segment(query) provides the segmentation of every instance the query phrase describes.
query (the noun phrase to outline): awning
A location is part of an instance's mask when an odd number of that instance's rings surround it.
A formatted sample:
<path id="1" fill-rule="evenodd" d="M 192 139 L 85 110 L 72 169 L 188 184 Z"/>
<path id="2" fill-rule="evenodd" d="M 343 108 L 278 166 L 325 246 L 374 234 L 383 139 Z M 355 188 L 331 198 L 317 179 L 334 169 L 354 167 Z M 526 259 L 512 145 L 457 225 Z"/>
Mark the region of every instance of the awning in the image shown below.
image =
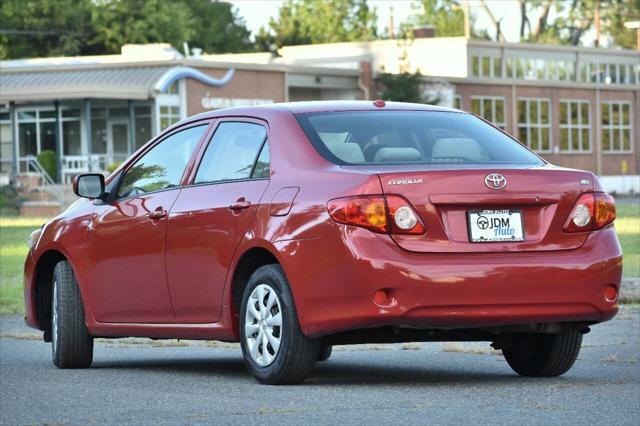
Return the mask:
<path id="1" fill-rule="evenodd" d="M 191 67 L 177 66 L 138 66 L 129 67 L 69 68 L 58 70 L 50 68 L 46 70 L 20 70 L 0 69 L 0 103 L 32 101 L 43 101 L 86 98 L 143 100 L 151 98 L 167 89 L 171 83 L 182 78 L 193 78 L 213 86 L 225 85 L 234 76 L 231 68 L 222 79 L 215 79 Z"/>

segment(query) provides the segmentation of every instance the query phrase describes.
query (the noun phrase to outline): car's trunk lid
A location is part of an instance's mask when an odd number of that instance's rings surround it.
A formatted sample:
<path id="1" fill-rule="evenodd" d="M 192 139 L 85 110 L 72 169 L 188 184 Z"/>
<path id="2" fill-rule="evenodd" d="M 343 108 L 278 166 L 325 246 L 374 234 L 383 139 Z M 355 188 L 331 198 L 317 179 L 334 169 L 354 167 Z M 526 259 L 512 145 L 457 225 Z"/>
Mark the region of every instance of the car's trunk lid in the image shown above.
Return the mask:
<path id="1" fill-rule="evenodd" d="M 580 194 L 594 190 L 591 173 L 546 165 L 538 167 L 498 167 L 494 168 L 462 167 L 434 170 L 410 170 L 405 166 L 390 166 L 368 167 L 368 171 L 378 173 L 384 194 L 400 194 L 410 201 L 426 226 L 426 234 L 418 236 L 392 235 L 394 241 L 404 249 L 415 252 L 481 252 L 548 251 L 574 249 L 582 245 L 589 233 L 564 233 L 563 226 Z M 471 242 L 471 236 L 469 211 L 496 210 L 521 213 L 523 236 L 523 241 Z M 491 189 L 484 180 L 490 174 L 499 174 L 507 180 L 504 189 Z"/>

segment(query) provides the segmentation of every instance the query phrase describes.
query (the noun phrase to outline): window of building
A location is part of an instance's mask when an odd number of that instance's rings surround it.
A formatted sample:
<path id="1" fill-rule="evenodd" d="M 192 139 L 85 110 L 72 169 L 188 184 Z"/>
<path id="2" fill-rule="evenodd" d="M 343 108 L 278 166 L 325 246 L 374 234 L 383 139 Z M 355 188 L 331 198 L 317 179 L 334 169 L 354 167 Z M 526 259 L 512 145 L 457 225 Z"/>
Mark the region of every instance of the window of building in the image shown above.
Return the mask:
<path id="1" fill-rule="evenodd" d="M 537 80 L 560 81 L 576 81 L 576 65 L 575 61 L 569 60 L 556 60 L 541 58 L 521 58 L 511 57 L 506 59 L 506 76 L 515 79 Z"/>
<path id="2" fill-rule="evenodd" d="M 580 64 L 579 69 L 579 80 L 582 82 L 609 84 L 635 84 L 638 80 L 637 75 L 637 67 L 632 64 L 614 63 L 603 63 L 585 62 Z"/>
<path id="3" fill-rule="evenodd" d="M 135 126 L 135 144 L 134 149 L 140 148 L 152 138 L 152 123 L 151 106 L 139 106 L 134 108 Z"/>
<path id="4" fill-rule="evenodd" d="M 502 58 L 497 56 L 485 56 L 473 55 L 471 59 L 471 74 L 473 77 L 494 78 L 498 78 L 502 77 Z"/>
<path id="5" fill-rule="evenodd" d="M 0 110 L 0 173 L 9 173 L 12 169 L 14 145 L 10 114 L 8 110 Z"/>
<path id="6" fill-rule="evenodd" d="M 590 105 L 589 101 L 579 100 L 561 100 L 559 104 L 560 112 L 560 151 L 567 153 L 585 153 L 591 151 L 590 138 L 591 131 L 590 120 Z"/>
<path id="7" fill-rule="evenodd" d="M 163 130 L 176 123 L 180 120 L 180 106 L 159 106 L 160 118 L 160 130 Z"/>
<path id="8" fill-rule="evenodd" d="M 500 128 L 505 129 L 506 125 L 505 102 L 505 97 L 477 96 L 471 96 L 471 112 L 480 116 L 490 121 Z"/>
<path id="9" fill-rule="evenodd" d="M 453 108 L 459 109 L 463 109 L 463 100 L 461 95 L 454 95 L 453 98 Z"/>
<path id="10" fill-rule="evenodd" d="M 518 107 L 518 127 L 519 139 L 533 150 L 539 152 L 551 152 L 551 146 L 550 102 L 548 99 L 528 98 L 519 98 L 517 103 Z"/>
<path id="11" fill-rule="evenodd" d="M 61 118 L 63 151 L 63 155 L 82 155 L 81 129 L 80 114 L 80 109 L 76 108 L 77 109 L 65 109 L 61 110 Z"/>
<path id="12" fill-rule="evenodd" d="M 632 151 L 631 142 L 631 116 L 630 112 L 631 106 L 629 102 L 619 101 L 612 101 L 608 102 L 602 102 L 601 107 L 602 139 L 603 151 L 607 153 L 628 153 Z"/>
<path id="13" fill-rule="evenodd" d="M 247 179 L 251 177 L 257 158 L 267 136 L 266 130 L 263 126 L 251 123 L 233 122 L 224 122 L 219 125 L 205 152 L 195 178 L 195 183 L 203 183 Z"/>
<path id="14" fill-rule="evenodd" d="M 127 197 L 136 196 L 151 192 L 177 187 L 180 183 L 186 166 L 190 159 L 197 144 L 204 134 L 208 126 L 200 125 L 174 133 L 156 145 L 141 157 L 125 174 L 118 192 L 119 197 Z"/>
<path id="15" fill-rule="evenodd" d="M 20 171 L 27 171 L 27 166 L 26 157 L 33 156 L 37 156 L 41 151 L 48 150 L 52 150 L 57 152 L 56 139 L 56 120 L 55 115 L 56 111 L 51 107 L 46 108 L 18 110 L 18 134 L 20 165 Z"/>

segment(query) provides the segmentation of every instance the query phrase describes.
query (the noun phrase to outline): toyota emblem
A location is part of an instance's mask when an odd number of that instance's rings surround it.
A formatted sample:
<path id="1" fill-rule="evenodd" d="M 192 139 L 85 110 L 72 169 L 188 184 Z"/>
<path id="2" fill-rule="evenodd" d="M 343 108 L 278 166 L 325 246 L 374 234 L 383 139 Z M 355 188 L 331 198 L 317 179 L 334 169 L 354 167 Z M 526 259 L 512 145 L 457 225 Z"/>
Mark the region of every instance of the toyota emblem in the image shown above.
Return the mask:
<path id="1" fill-rule="evenodd" d="M 501 190 L 505 188 L 507 183 L 506 179 L 503 175 L 494 173 L 486 176 L 485 179 L 485 185 L 489 188 L 495 190 Z"/>

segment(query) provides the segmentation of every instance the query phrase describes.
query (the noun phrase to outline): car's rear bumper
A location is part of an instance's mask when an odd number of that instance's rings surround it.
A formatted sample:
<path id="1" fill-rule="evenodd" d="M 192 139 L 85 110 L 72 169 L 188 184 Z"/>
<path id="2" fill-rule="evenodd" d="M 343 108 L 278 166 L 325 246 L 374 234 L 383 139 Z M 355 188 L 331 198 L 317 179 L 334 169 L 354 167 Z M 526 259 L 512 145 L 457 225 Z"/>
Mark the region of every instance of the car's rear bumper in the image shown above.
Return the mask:
<path id="1" fill-rule="evenodd" d="M 336 225 L 336 229 L 315 240 L 279 242 L 285 269 L 291 283 L 302 328 L 307 335 L 318 336 L 349 330 L 390 325 L 430 328 L 466 328 L 539 323 L 574 322 L 597 323 L 613 318 L 619 306 L 605 299 L 603 292 L 609 284 L 619 289 L 622 270 L 622 253 L 613 227 L 591 233 L 583 246 L 574 250 L 551 252 L 438 254 L 411 253 L 399 248 L 388 236 L 375 234 L 363 229 Z M 378 305 L 373 301 L 374 293 L 383 288 L 389 296 L 389 303 Z"/>

